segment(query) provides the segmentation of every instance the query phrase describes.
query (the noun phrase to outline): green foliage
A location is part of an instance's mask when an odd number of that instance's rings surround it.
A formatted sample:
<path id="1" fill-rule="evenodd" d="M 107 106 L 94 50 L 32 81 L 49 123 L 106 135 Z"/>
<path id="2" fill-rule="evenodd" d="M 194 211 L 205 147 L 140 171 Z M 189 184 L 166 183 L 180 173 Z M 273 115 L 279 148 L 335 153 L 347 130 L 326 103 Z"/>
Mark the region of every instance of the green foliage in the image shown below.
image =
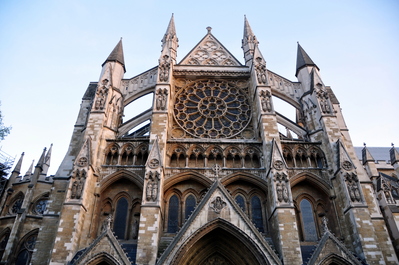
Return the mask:
<path id="1" fill-rule="evenodd" d="M 11 126 L 9 127 L 4 126 L 3 121 L 3 117 L 0 109 L 0 142 L 2 139 L 3 141 L 5 137 L 9 134 L 12 127 Z"/>

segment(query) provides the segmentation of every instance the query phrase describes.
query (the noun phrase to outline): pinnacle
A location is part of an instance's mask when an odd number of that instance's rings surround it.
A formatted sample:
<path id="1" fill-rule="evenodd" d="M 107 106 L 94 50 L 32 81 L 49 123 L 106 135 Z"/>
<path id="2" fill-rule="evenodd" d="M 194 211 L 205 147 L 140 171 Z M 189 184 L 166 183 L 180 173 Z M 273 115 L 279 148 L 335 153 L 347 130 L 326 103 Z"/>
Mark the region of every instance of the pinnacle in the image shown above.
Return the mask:
<path id="1" fill-rule="evenodd" d="M 122 43 L 122 37 L 115 47 L 106 60 L 102 65 L 103 66 L 108 62 L 119 62 L 124 68 L 125 72 L 126 72 L 124 60 L 123 48 Z"/>
<path id="2" fill-rule="evenodd" d="M 317 68 L 319 71 L 319 69 L 309 56 L 300 45 L 298 41 L 297 59 L 296 70 L 296 77 L 300 69 L 307 66 L 313 66 Z"/>

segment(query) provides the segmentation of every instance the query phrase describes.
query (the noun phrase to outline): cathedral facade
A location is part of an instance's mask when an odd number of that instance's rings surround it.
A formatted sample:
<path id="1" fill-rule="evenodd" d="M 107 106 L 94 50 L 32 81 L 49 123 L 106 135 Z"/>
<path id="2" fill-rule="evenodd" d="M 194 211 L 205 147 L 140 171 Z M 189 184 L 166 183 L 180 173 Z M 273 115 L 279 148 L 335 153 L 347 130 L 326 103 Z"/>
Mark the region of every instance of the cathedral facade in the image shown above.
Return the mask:
<path id="1" fill-rule="evenodd" d="M 47 176 L 52 148 L 44 151 L 36 166 L 32 165 L 25 175 L 20 172 L 23 155 L 2 188 L 0 222 L 0 264 L 104 265 L 129 264 L 151 265 L 188 264 L 194 265 L 279 264 L 398 264 L 399 226 L 398 194 L 399 152 L 392 146 L 390 164 L 380 169 L 366 146 L 363 150 L 363 158 L 357 157 L 337 99 L 331 88 L 323 83 L 318 67 L 298 43 L 296 81 L 291 81 L 269 70 L 250 25 L 245 18 L 242 45 L 245 63 L 241 63 L 219 42 L 208 27 L 206 35 L 180 62 L 176 61 L 178 42 L 173 15 L 163 38 L 158 65 L 132 78 L 124 78 L 125 65 L 121 40 L 103 64 L 100 80 L 90 83 L 84 94 L 68 151 L 56 174 Z M 153 95 L 153 101 L 147 110 L 129 120 L 123 120 L 124 108 L 145 95 Z M 296 109 L 296 120 L 291 120 L 279 113 L 273 101 L 278 97 Z"/>

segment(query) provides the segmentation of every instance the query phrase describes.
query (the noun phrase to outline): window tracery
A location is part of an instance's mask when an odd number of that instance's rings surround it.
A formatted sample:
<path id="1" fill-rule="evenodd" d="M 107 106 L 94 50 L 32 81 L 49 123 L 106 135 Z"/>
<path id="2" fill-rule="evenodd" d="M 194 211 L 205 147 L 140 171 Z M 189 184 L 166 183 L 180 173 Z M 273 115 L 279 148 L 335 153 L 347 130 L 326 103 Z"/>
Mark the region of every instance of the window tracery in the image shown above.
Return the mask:
<path id="1" fill-rule="evenodd" d="M 248 124 L 251 118 L 251 112 L 250 103 L 246 93 L 233 82 L 229 82 L 216 80 L 199 80 L 191 83 L 177 92 L 175 99 L 174 117 L 178 125 L 187 133 L 197 138 L 210 138 L 214 139 L 223 138 L 230 138 L 240 133 Z"/>
<path id="2" fill-rule="evenodd" d="M 38 232 L 36 231 L 32 232 L 23 238 L 20 243 L 18 249 L 14 264 L 17 265 L 25 265 L 30 263 L 32 256 L 36 243 Z"/>

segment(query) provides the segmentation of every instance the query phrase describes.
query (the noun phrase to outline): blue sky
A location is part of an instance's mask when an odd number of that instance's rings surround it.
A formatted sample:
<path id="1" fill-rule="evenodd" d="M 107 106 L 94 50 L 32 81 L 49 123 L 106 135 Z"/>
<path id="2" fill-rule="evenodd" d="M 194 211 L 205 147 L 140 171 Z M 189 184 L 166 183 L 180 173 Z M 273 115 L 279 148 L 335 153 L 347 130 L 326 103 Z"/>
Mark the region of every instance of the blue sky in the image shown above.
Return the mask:
<path id="1" fill-rule="evenodd" d="M 66 1 L 2 0 L 0 6 L 0 75 L 2 82 L 0 92 L 1 108 L 5 125 L 13 127 L 10 135 L 0 143 L 2 150 L 18 159 L 21 153 L 26 152 L 22 171 L 26 171 L 33 159 L 38 159 L 44 147 L 54 144 L 50 173 L 54 173 L 66 153 L 83 94 L 90 81 L 98 81 L 102 64 L 122 36 L 127 71 L 124 78 L 130 78 L 157 65 L 161 49 L 161 40 L 173 12 L 179 41 L 178 61 L 182 59 L 206 33 L 206 27 L 211 25 L 213 35 L 243 63 L 243 54 L 241 48 L 244 15 L 246 15 L 260 43 L 260 48 L 270 70 L 295 82 L 296 47 L 298 41 L 318 66 L 324 83 L 331 86 L 339 101 L 354 144 L 359 147 L 365 142 L 370 146 L 382 146 L 389 147 L 392 142 L 399 146 L 399 124 L 397 117 L 399 110 L 399 89 L 396 78 L 399 74 L 399 1 L 394 0 L 330 1 L 172 1 L 128 1 L 70 0 Z"/>

